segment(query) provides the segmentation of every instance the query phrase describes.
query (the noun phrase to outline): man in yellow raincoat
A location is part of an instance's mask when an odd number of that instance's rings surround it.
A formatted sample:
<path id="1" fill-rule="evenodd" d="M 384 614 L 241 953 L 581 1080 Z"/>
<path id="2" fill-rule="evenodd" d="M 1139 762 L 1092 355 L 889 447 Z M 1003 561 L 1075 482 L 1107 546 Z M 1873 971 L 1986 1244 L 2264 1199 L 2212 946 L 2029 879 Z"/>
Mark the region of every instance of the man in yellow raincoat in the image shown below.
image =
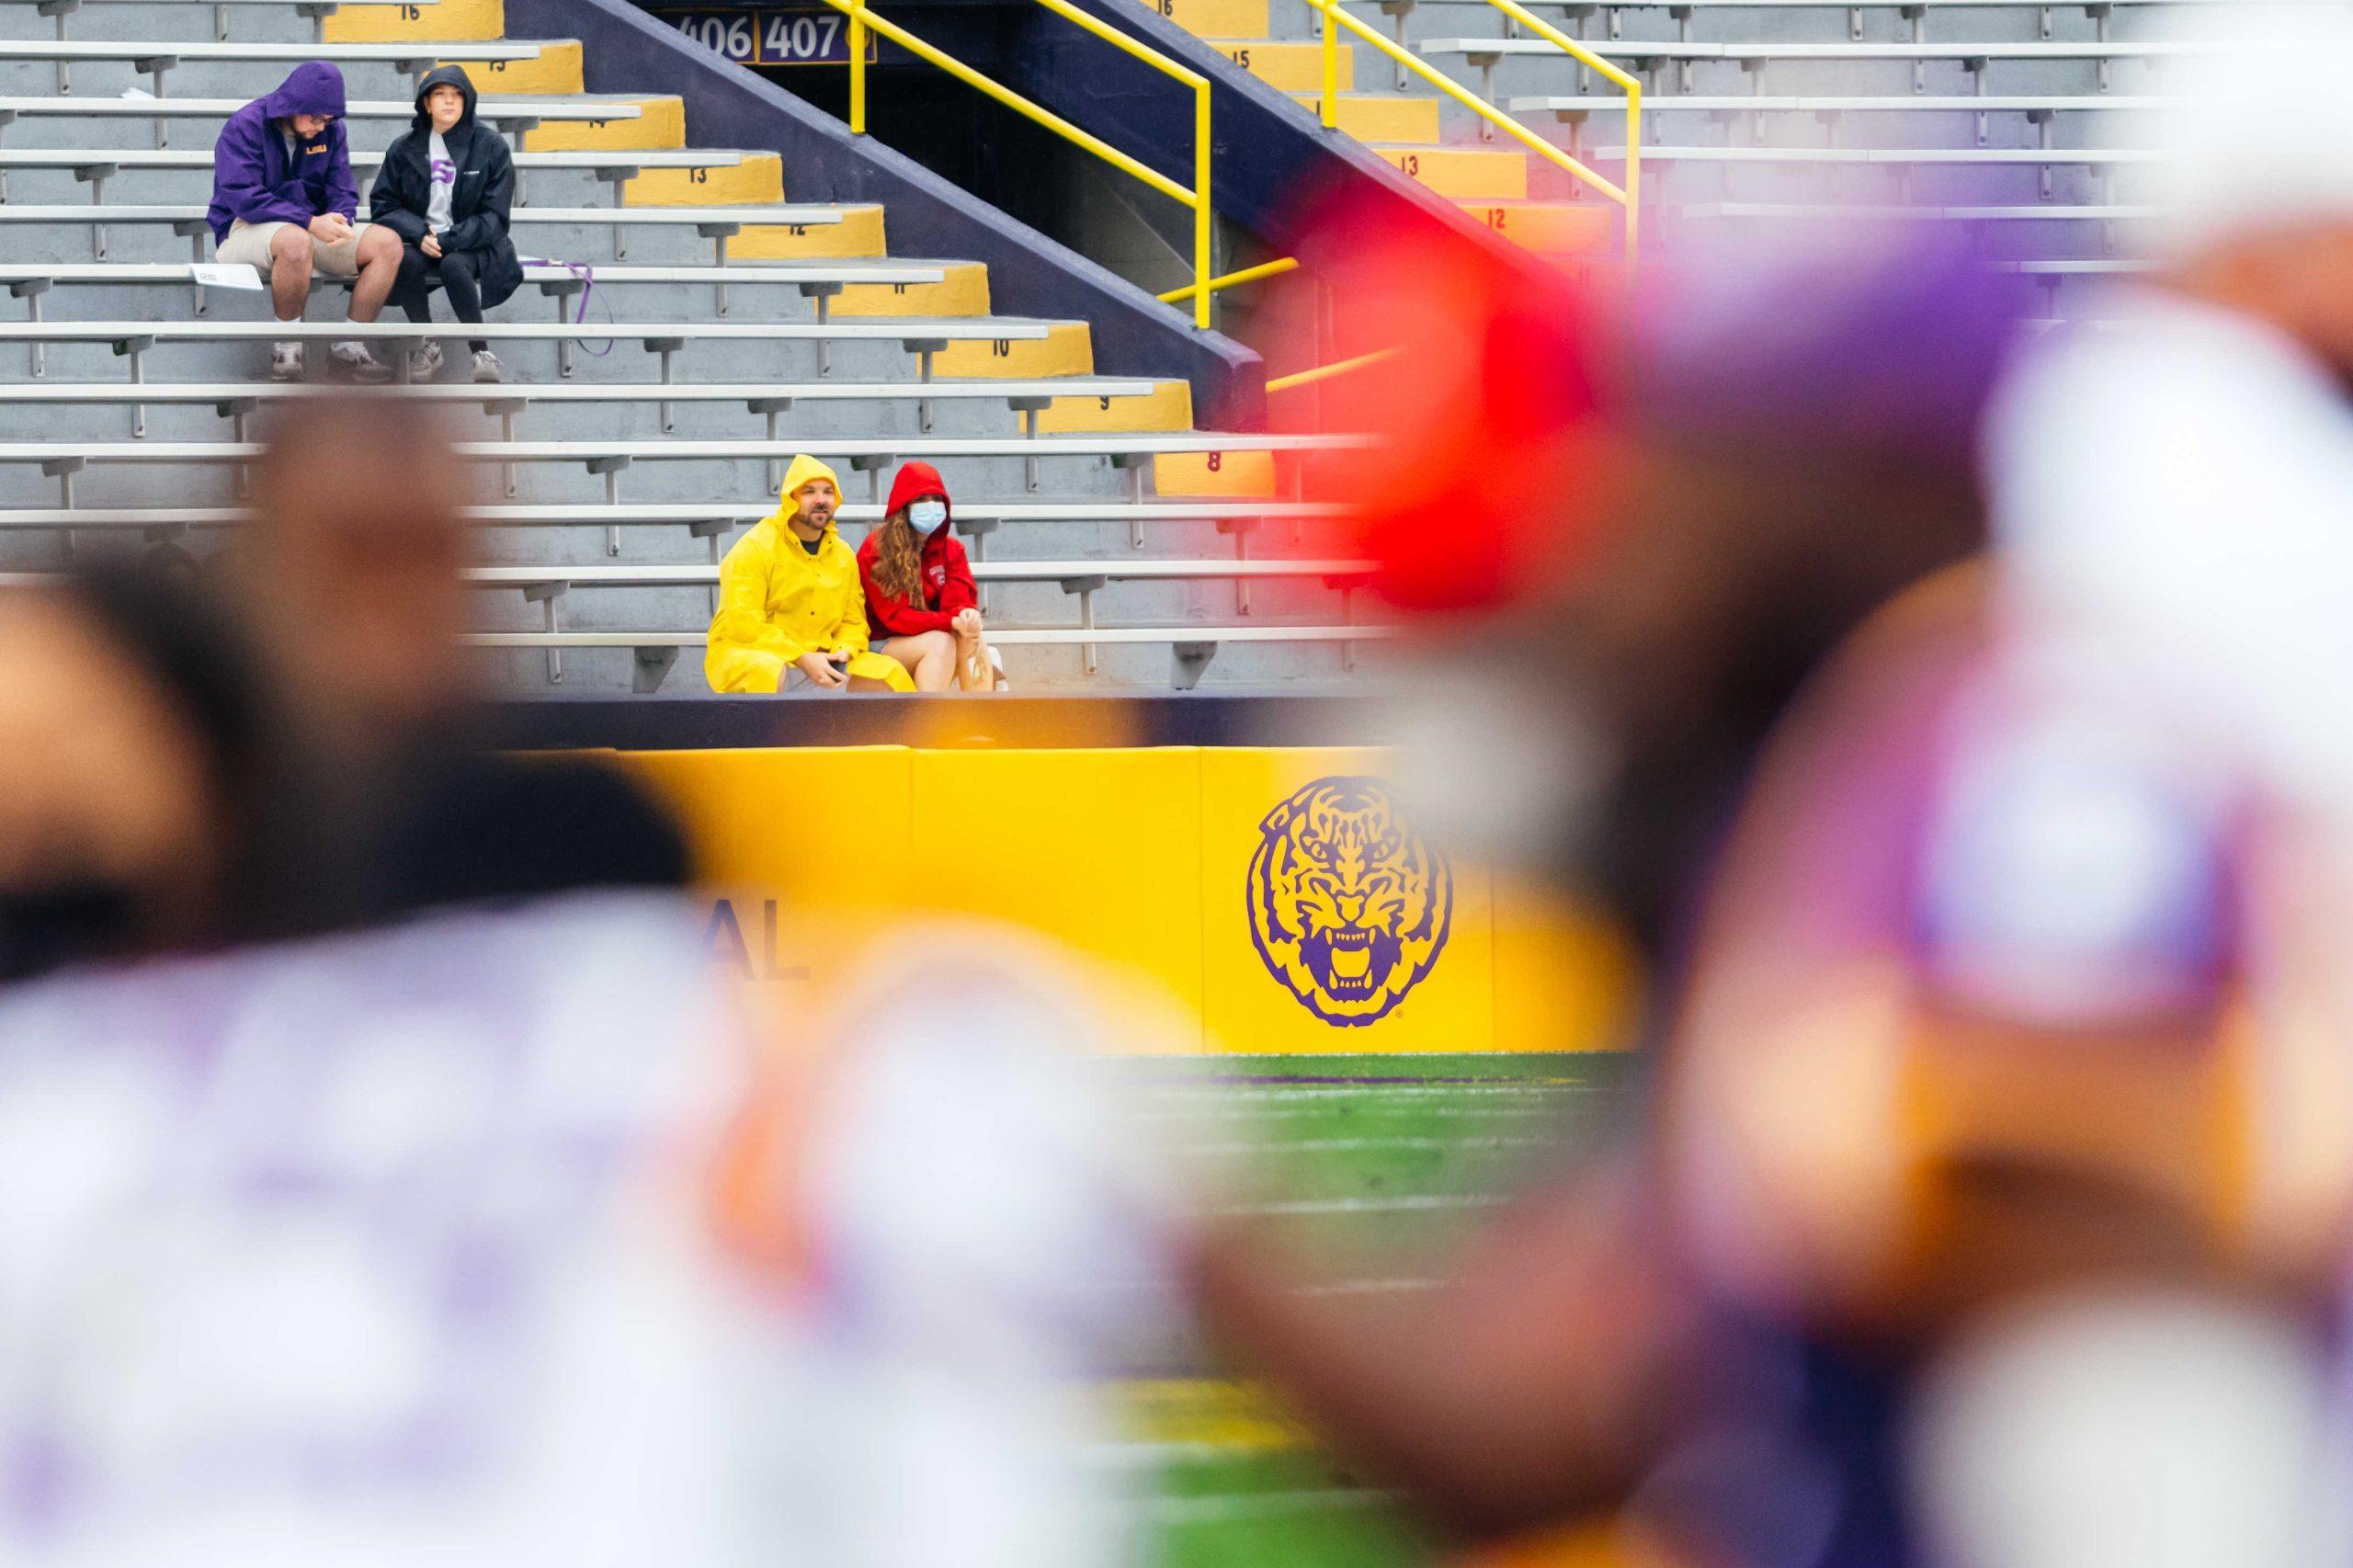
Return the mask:
<path id="1" fill-rule="evenodd" d="M 706 676 L 713 691 L 770 693 L 803 684 L 823 690 L 883 688 L 910 692 L 913 682 L 898 661 L 870 651 L 865 599 L 854 552 L 839 537 L 833 521 L 840 502 L 837 477 L 827 465 L 806 454 L 795 456 L 784 477 L 779 509 L 755 526 L 730 549 L 721 567 L 719 606 L 707 639 Z"/>

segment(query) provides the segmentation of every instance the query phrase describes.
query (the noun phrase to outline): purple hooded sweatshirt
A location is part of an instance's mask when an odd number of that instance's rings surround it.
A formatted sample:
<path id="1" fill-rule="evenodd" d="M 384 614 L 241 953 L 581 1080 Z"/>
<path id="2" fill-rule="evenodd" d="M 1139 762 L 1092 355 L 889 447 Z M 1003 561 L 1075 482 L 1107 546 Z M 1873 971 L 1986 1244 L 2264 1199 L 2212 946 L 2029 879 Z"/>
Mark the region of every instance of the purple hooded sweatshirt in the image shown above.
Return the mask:
<path id="1" fill-rule="evenodd" d="M 346 92 L 343 75 L 333 63 L 313 61 L 297 65 L 276 91 L 244 107 L 228 119 L 216 142 L 214 191 L 207 218 L 217 244 L 227 237 L 233 219 L 254 223 L 282 221 L 303 225 L 326 212 L 339 212 L 348 219 L 355 218 L 358 195 L 350 165 L 345 123 Z M 317 137 L 296 140 L 290 162 L 284 135 L 276 122 L 296 114 L 321 114 L 334 117 Z"/>

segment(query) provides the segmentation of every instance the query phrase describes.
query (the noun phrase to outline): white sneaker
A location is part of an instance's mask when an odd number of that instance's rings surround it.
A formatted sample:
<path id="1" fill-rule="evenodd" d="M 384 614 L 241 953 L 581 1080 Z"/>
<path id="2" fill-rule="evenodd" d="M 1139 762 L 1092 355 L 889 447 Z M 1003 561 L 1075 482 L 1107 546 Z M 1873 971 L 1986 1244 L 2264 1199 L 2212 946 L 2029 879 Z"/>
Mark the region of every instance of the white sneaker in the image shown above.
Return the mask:
<path id="1" fill-rule="evenodd" d="M 438 340 L 427 340 L 408 350 L 408 370 L 411 381 L 428 381 L 439 373 L 445 363 L 444 352 Z"/>
<path id="2" fill-rule="evenodd" d="M 270 376 L 273 381 L 301 381 L 304 375 L 304 347 L 300 341 L 279 341 L 272 346 Z"/>
<path id="3" fill-rule="evenodd" d="M 484 349 L 472 353 L 472 381 L 478 383 L 497 383 L 503 381 L 503 371 L 499 361 L 491 351 Z"/>
<path id="4" fill-rule="evenodd" d="M 391 380 L 393 369 L 375 358 L 363 344 L 352 339 L 334 344 L 331 353 L 332 361 L 354 379 L 365 382 L 381 382 Z"/>

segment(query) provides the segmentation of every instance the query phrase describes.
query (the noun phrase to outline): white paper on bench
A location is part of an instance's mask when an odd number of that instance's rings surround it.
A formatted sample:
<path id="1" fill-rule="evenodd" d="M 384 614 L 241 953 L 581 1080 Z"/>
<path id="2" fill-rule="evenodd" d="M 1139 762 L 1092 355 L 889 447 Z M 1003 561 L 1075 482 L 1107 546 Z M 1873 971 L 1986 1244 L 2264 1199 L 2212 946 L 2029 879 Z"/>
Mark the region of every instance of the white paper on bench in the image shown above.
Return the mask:
<path id="1" fill-rule="evenodd" d="M 266 288 L 256 269 L 246 264 L 192 263 L 188 266 L 191 278 L 199 286 L 265 292 Z"/>

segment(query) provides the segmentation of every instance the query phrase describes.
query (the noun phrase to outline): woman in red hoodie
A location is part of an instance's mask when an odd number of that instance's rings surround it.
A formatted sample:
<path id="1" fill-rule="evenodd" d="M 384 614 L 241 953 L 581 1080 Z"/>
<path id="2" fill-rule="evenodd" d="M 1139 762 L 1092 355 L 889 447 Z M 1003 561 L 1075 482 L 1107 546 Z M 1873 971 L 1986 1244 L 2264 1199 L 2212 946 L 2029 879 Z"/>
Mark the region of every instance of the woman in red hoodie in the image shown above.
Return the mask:
<path id="1" fill-rule="evenodd" d="M 949 505 L 944 483 L 931 464 L 910 460 L 897 471 L 882 521 L 859 546 L 858 562 L 865 592 L 872 647 L 903 664 L 921 691 L 995 689 L 1004 684 L 985 636 L 973 578 L 963 546 L 952 536 Z"/>

